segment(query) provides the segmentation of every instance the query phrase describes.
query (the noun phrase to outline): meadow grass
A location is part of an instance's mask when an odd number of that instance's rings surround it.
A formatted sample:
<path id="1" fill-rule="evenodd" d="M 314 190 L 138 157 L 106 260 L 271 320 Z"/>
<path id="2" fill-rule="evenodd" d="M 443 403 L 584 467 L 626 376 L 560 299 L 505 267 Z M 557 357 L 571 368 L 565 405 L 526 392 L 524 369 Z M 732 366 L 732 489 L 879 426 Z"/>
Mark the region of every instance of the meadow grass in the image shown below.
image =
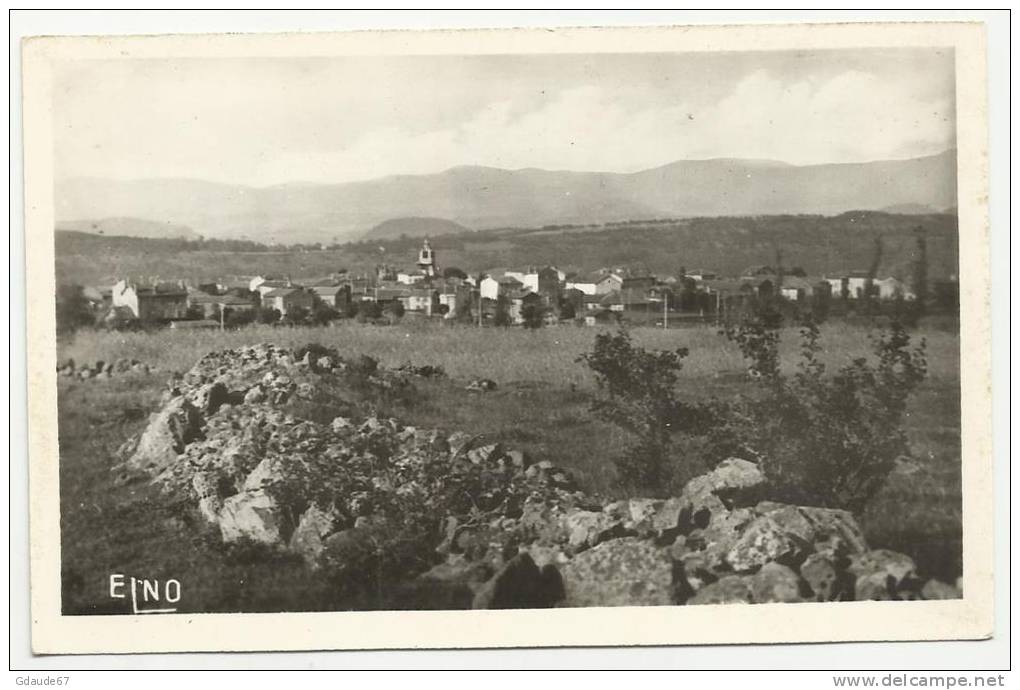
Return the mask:
<path id="1" fill-rule="evenodd" d="M 330 327 L 287 327 L 253 326 L 235 331 L 180 331 L 132 332 L 82 331 L 60 345 L 60 355 L 84 362 L 130 357 L 170 370 L 186 371 L 205 353 L 264 341 L 291 347 L 314 342 L 337 348 L 341 353 L 370 355 L 386 366 L 398 366 L 405 363 L 441 365 L 452 378 L 465 379 L 484 377 L 500 382 L 525 380 L 542 381 L 559 386 L 592 389 L 595 379 L 576 361 L 578 356 L 592 348 L 597 328 L 553 327 L 530 331 L 518 328 L 484 328 L 431 322 L 376 326 L 345 322 Z M 631 331 L 636 344 L 651 349 L 689 348 L 681 378 L 702 378 L 743 372 L 745 364 L 738 349 L 712 326 L 700 326 L 672 329 L 636 328 Z M 854 358 L 870 355 L 870 329 L 843 323 L 832 323 L 822 326 L 823 360 L 831 369 L 848 363 Z M 959 375 L 959 337 L 951 332 L 922 328 L 915 333 L 927 342 L 930 380 L 955 381 Z M 783 369 L 790 371 L 796 365 L 799 345 L 796 328 L 787 328 L 782 335 L 780 352 Z"/>

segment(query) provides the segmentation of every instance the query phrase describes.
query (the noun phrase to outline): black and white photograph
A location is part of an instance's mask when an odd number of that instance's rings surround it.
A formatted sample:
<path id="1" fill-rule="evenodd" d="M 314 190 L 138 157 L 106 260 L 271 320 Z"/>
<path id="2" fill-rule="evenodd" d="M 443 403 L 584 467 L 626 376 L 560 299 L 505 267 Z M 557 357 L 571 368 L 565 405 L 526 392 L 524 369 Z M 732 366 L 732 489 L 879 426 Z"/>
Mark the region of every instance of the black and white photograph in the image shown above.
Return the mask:
<path id="1" fill-rule="evenodd" d="M 976 34 L 956 25 L 879 30 L 860 42 L 830 26 L 831 40 L 781 40 L 781 28 L 750 41 L 716 32 L 640 35 L 506 31 L 321 38 L 306 45 L 300 36 L 207 38 L 37 39 L 37 50 L 39 118 L 25 121 L 50 146 L 26 149 L 27 189 L 50 203 L 34 225 L 39 273 L 54 279 L 28 298 L 48 342 L 38 385 L 52 391 L 51 462 L 33 461 L 33 486 L 47 521 L 31 543 L 53 568 L 33 572 L 33 598 L 52 597 L 54 617 L 80 634 L 125 619 L 156 627 L 226 615 L 271 649 L 274 614 L 357 614 L 368 647 L 383 646 L 371 621 L 417 621 L 437 610 L 487 622 L 478 644 L 528 644 L 528 632 L 509 634 L 487 611 L 522 610 L 593 643 L 617 638 L 574 609 L 643 616 L 690 642 L 903 637 L 889 618 L 948 637 L 981 637 L 990 618 L 955 614 L 950 605 L 983 607 L 991 577 L 989 551 L 972 535 L 989 517 L 965 521 L 964 491 L 985 491 L 990 463 L 980 421 L 968 441 L 967 416 L 987 417 L 982 356 L 984 226 L 980 137 L 962 135 L 980 102 L 960 100 Z M 689 622 L 755 614 L 776 622 L 807 615 L 832 627 L 733 626 L 701 636 Z M 413 631 L 424 646 L 447 646 L 441 624 Z M 651 630 L 633 645 L 680 640 Z M 333 645 L 320 637 L 285 643 L 306 649 Z"/>

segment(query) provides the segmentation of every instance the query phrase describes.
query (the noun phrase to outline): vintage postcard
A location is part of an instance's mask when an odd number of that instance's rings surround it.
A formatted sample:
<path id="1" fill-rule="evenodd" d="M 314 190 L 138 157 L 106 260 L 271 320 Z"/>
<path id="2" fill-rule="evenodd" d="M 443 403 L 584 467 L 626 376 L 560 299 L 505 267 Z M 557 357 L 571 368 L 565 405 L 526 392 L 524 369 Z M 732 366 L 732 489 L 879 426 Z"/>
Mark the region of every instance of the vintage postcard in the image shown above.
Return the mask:
<path id="1" fill-rule="evenodd" d="M 983 638 L 993 630 L 985 45 L 981 24 L 913 23 L 32 38 L 23 44 L 33 647 L 36 653 L 654 645 Z"/>

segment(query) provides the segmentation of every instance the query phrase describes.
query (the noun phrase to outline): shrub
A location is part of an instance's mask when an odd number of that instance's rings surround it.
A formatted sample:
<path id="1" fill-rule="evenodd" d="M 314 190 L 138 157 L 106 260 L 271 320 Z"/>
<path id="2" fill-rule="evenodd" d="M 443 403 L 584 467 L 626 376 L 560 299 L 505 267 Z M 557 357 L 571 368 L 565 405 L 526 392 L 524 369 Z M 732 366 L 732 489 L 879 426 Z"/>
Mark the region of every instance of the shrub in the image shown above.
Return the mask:
<path id="1" fill-rule="evenodd" d="M 689 408 L 677 400 L 675 388 L 687 349 L 682 347 L 672 351 L 651 351 L 635 346 L 625 329 L 615 333 L 601 333 L 596 336 L 593 350 L 578 357 L 595 373 L 597 386 L 602 395 L 593 402 L 592 410 L 599 418 L 619 426 L 637 439 L 623 456 L 615 461 L 617 472 L 622 482 L 634 488 L 649 489 L 661 492 L 665 490 L 671 475 L 669 456 L 672 433 L 684 426 Z"/>
<path id="2" fill-rule="evenodd" d="M 525 329 L 537 329 L 543 327 L 546 311 L 542 306 L 533 303 L 529 303 L 522 306 L 521 311 L 522 324 Z"/>
<path id="3" fill-rule="evenodd" d="M 494 318 L 493 322 L 495 326 L 506 327 L 512 325 L 512 319 L 510 313 L 510 300 L 504 295 L 500 294 L 496 300 Z"/>
<path id="4" fill-rule="evenodd" d="M 80 327 L 93 324 L 94 316 L 81 286 L 77 285 L 58 285 L 56 295 L 56 321 L 58 334 L 72 333 Z"/>
<path id="5" fill-rule="evenodd" d="M 860 356 L 828 377 L 818 355 L 821 349 L 817 324 L 807 319 L 801 330 L 801 356 L 796 373 L 791 377 L 781 375 L 774 350 L 769 346 L 749 348 L 750 356 L 762 357 L 751 366 L 774 374 L 763 378 L 762 395 L 740 398 L 730 406 L 723 424 L 713 431 L 717 457 L 733 453 L 756 455 L 762 464 L 774 498 L 790 502 L 859 510 L 884 483 L 898 458 L 910 454 L 902 422 L 908 399 L 926 375 L 925 342 L 911 348 L 910 336 L 898 321 L 872 340 L 876 363 Z M 744 339 L 745 344 L 759 342 L 757 335 Z"/>

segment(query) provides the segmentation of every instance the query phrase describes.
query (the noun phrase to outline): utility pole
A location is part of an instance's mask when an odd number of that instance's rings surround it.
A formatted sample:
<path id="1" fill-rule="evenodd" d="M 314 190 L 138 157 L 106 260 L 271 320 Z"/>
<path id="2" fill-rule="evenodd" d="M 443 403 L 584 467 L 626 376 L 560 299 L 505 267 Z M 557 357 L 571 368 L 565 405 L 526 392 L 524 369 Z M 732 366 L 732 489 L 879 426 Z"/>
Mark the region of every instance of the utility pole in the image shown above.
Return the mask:
<path id="1" fill-rule="evenodd" d="M 664 298 L 663 304 L 664 304 L 663 316 L 663 320 L 664 330 L 668 330 L 668 312 L 669 292 L 664 290 L 663 292 Z"/>
<path id="2" fill-rule="evenodd" d="M 220 327 L 221 331 L 225 330 L 224 311 L 225 311 L 223 303 L 219 304 L 220 320 Z"/>

